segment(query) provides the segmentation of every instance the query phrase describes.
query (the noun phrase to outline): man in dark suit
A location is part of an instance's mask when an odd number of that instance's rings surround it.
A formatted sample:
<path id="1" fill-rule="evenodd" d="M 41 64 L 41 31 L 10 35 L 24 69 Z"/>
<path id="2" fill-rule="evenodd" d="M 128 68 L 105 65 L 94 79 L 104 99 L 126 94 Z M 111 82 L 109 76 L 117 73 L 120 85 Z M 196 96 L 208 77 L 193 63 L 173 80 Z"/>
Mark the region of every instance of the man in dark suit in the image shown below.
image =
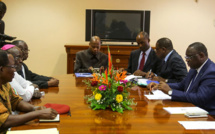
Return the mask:
<path id="1" fill-rule="evenodd" d="M 159 72 L 161 63 L 161 61 L 156 55 L 155 51 L 150 47 L 149 42 L 150 40 L 148 34 L 145 32 L 141 32 L 137 35 L 136 39 L 136 43 L 137 42 L 140 49 L 132 51 L 130 55 L 129 62 L 127 70 L 128 73 L 131 73 L 135 75 L 145 76 L 147 71 L 151 70 L 156 73 Z"/>
<path id="2" fill-rule="evenodd" d="M 87 50 L 83 50 L 76 53 L 76 58 L 75 62 L 74 71 L 75 73 L 88 72 L 93 73 L 95 68 L 99 68 L 99 69 L 102 73 L 108 66 L 108 56 L 100 51 L 101 45 L 101 41 L 99 37 L 97 36 L 92 36 L 90 40 L 89 47 Z"/>
<path id="3" fill-rule="evenodd" d="M 24 79 L 31 81 L 33 83 L 38 85 L 40 89 L 41 88 L 45 88 L 58 86 L 59 82 L 59 80 L 55 78 L 51 77 L 43 76 L 44 75 L 39 75 L 30 71 L 25 63 L 22 63 L 22 68 L 21 70 L 17 70 L 17 73 L 21 75 Z M 16 40 L 11 43 L 13 44 L 20 48 L 22 52 L 23 59 L 24 60 L 22 61 L 27 60 L 28 56 L 28 52 L 29 50 L 27 45 L 24 41 L 20 40 Z"/>
<path id="4" fill-rule="evenodd" d="M 191 68 L 184 80 L 179 83 L 169 83 L 167 84 L 163 82 L 160 82 L 160 84 L 150 83 L 148 87 L 150 90 L 157 89 L 161 90 L 162 91 L 167 94 L 171 95 L 171 99 L 174 101 L 180 101 L 193 103 L 195 105 L 204 109 L 210 113 L 208 114 L 215 115 L 215 64 L 208 57 L 207 49 L 206 49 L 205 45 L 199 42 L 195 42 L 188 47 L 186 51 L 186 61 L 188 65 Z"/>
<path id="5" fill-rule="evenodd" d="M 162 81 L 170 83 L 178 82 L 182 81 L 187 74 L 187 69 L 185 63 L 182 58 L 173 48 L 173 46 L 171 40 L 167 38 L 162 38 L 158 40 L 156 44 L 156 53 L 159 58 L 162 59 L 162 66 L 160 72 L 157 73 L 158 77 L 157 75 L 156 77 L 154 73 L 150 73 L 150 76 L 147 76 L 147 78 L 151 78 L 154 80 L 158 81 Z"/>

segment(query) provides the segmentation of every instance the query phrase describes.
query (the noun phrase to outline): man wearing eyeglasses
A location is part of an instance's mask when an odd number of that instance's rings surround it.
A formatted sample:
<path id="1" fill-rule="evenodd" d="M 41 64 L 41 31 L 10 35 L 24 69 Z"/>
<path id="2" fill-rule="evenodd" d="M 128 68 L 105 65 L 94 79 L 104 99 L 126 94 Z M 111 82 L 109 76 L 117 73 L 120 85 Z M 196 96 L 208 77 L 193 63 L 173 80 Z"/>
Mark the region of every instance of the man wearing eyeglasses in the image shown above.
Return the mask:
<path id="1" fill-rule="evenodd" d="M 40 89 L 45 88 L 58 86 L 59 82 L 59 80 L 55 78 L 51 77 L 43 76 L 44 75 L 39 75 L 35 73 L 28 69 L 27 65 L 26 64 L 22 62 L 21 68 L 18 70 L 17 68 L 17 73 L 21 75 L 24 79 L 31 81 L 33 83 L 38 85 Z M 13 44 L 20 48 L 23 54 L 22 59 L 23 61 L 27 60 L 29 52 L 28 45 L 22 40 L 16 40 L 11 43 Z"/>
<path id="2" fill-rule="evenodd" d="M 10 83 L 10 84 L 14 89 L 17 93 L 18 94 L 22 97 L 24 101 L 29 101 L 33 98 L 40 98 L 42 95 L 39 90 L 37 85 L 36 84 L 32 84 L 31 82 L 26 80 L 20 76 L 17 72 L 13 73 L 15 74 L 13 79 Z M 15 65 L 11 67 L 17 70 L 20 70 L 22 65 L 22 53 L 20 49 L 14 45 L 9 44 L 5 44 L 1 49 L 4 50 L 13 55 L 15 61 Z"/>
<path id="3" fill-rule="evenodd" d="M 0 50 L 0 134 L 4 134 L 6 133 L 8 128 L 21 125 L 29 121 L 36 119 L 53 119 L 56 117 L 57 113 L 54 109 L 49 108 L 45 109 L 44 107 L 40 107 L 36 109 L 33 105 L 22 100 L 22 98 L 15 94 L 14 91 L 8 82 L 12 81 L 12 80 L 14 76 L 14 72 L 16 71 L 14 67 L 14 59 L 12 55 L 8 54 L 4 51 Z M 26 114 L 16 115 L 12 115 L 12 111 L 16 111 L 15 110 L 23 112 L 29 112 Z M 43 109 L 41 110 L 38 109 Z"/>
<path id="4" fill-rule="evenodd" d="M 169 83 L 167 84 L 163 82 L 160 82 L 160 84 L 150 83 L 148 86 L 149 90 L 158 89 L 162 91 L 167 94 L 171 95 L 171 100 L 176 101 L 180 101 L 193 103 L 195 105 L 204 109 L 209 112 L 210 115 L 215 115 L 215 64 L 208 57 L 207 49 L 204 44 L 203 44 L 199 42 L 195 42 L 188 47 L 186 51 L 186 61 L 189 67 L 191 68 L 188 74 L 185 78 L 184 80 L 179 83 Z"/>

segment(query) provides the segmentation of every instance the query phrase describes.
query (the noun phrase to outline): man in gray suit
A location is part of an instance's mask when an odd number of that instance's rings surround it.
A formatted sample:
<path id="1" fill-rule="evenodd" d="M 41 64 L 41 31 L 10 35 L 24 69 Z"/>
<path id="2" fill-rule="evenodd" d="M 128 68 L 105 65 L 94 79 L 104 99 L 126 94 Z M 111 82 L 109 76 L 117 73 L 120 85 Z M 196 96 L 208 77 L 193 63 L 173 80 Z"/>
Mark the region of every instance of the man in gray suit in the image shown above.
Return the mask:
<path id="1" fill-rule="evenodd" d="M 187 69 L 185 63 L 181 57 L 173 48 L 173 46 L 171 40 L 167 38 L 162 38 L 158 40 L 156 44 L 156 53 L 159 58 L 162 59 L 162 66 L 160 72 L 157 73 L 157 77 L 154 73 L 150 73 L 147 77 L 148 78 L 152 78 L 153 80 L 162 81 L 170 83 L 180 82 L 181 81 L 186 77 L 187 73 Z"/>

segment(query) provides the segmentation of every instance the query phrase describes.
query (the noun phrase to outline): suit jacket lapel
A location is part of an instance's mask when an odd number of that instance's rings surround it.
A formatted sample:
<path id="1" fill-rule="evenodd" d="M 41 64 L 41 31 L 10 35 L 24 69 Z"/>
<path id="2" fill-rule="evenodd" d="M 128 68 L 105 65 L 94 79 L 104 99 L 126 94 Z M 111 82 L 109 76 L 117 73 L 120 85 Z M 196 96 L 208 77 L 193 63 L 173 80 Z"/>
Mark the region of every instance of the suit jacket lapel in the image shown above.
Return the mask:
<path id="1" fill-rule="evenodd" d="M 161 72 L 165 71 L 167 69 L 169 61 L 170 61 L 172 56 L 176 53 L 174 49 L 173 51 L 169 56 L 167 60 L 163 66 L 161 68 Z"/>
<path id="2" fill-rule="evenodd" d="M 135 54 L 133 61 L 134 59 L 135 64 L 134 62 L 134 69 L 137 70 L 137 69 L 139 62 L 138 64 L 139 60 L 139 57 L 141 52 L 140 48 L 138 52 L 137 50 L 136 56 Z"/>

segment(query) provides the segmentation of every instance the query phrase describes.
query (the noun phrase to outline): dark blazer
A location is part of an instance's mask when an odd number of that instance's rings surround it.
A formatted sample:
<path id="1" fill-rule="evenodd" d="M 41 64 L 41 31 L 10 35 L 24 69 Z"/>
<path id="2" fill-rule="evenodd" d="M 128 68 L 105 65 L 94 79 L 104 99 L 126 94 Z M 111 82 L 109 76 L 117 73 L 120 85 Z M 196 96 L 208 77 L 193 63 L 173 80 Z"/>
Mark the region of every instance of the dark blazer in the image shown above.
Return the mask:
<path id="1" fill-rule="evenodd" d="M 155 51 L 152 48 L 150 52 L 147 60 L 142 71 L 144 72 L 148 72 L 151 68 L 152 70 L 152 72 L 157 73 L 160 71 L 161 65 L 161 61 L 156 55 Z M 142 50 L 138 49 L 133 51 L 132 51 L 130 55 L 129 62 L 128 66 L 127 71 L 128 72 L 133 74 L 137 69 L 138 65 L 138 62 L 141 51 Z"/>
<path id="2" fill-rule="evenodd" d="M 91 65 L 94 68 L 100 68 L 101 66 L 105 66 L 103 67 L 106 68 L 108 67 L 108 56 L 105 54 L 99 51 L 96 56 L 92 54 L 91 50 L 89 49 L 85 50 L 83 50 L 76 53 L 76 58 L 74 67 L 74 71 L 75 73 L 82 72 L 89 72 L 88 69 Z"/>
<path id="3" fill-rule="evenodd" d="M 162 64 L 161 70 L 158 74 L 158 76 L 160 76 L 166 79 L 168 79 L 168 83 L 171 83 L 178 82 L 182 81 L 187 74 L 187 70 L 186 65 L 181 56 L 174 50 L 173 51 L 168 58 L 165 64 L 163 66 Z"/>
<path id="4" fill-rule="evenodd" d="M 35 84 L 36 84 L 40 87 L 38 88 L 48 88 L 48 81 L 52 78 L 50 77 L 39 75 L 35 73 L 34 73 L 28 69 L 27 65 L 23 63 L 23 66 L 25 70 L 24 74 L 25 73 L 26 80 L 28 80 Z M 22 70 L 16 72 L 18 72 L 18 75 L 19 73 L 22 77 Z"/>
<path id="5" fill-rule="evenodd" d="M 215 115 L 215 65 L 209 58 L 208 60 L 204 66 L 202 68 L 197 76 L 195 80 L 191 85 L 188 91 L 187 90 L 188 87 L 190 83 L 194 76 L 193 77 L 195 70 L 191 68 L 187 76 L 184 80 L 179 83 L 168 83 L 169 86 L 173 89 L 172 96 L 172 100 L 175 101 L 181 101 L 193 103 L 193 104 L 206 110 L 212 115 Z"/>

